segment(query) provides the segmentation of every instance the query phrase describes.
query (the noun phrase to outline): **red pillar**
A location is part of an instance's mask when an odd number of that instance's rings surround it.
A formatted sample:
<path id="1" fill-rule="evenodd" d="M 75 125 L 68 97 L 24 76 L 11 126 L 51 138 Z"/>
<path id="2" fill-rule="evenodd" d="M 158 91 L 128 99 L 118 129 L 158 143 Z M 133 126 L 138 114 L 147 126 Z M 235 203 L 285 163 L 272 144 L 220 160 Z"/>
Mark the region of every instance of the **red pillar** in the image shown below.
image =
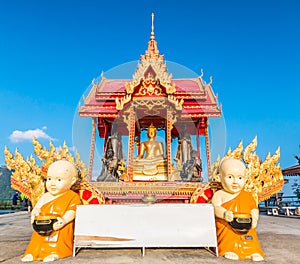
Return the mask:
<path id="1" fill-rule="evenodd" d="M 93 161 L 94 157 L 95 143 L 96 127 L 96 118 L 93 118 L 92 121 L 92 135 L 91 139 L 90 152 L 89 167 L 88 171 L 87 180 L 90 181 L 92 180 L 92 175 Z"/>
<path id="2" fill-rule="evenodd" d="M 205 127 L 205 132 L 206 148 L 207 163 L 208 175 L 208 180 L 210 181 L 212 177 L 211 173 L 211 169 L 210 152 L 210 145 L 209 141 L 208 124 L 208 120 L 206 120 Z"/>
<path id="3" fill-rule="evenodd" d="M 171 111 L 167 110 L 167 118 L 166 135 L 166 148 L 167 164 L 168 168 L 167 169 L 168 177 L 168 181 L 172 180 L 171 179 L 172 173 L 172 166 L 171 149 L 171 131 L 173 126 L 172 123 L 172 115 Z"/>
<path id="4" fill-rule="evenodd" d="M 132 181 L 133 175 L 133 170 L 134 152 L 134 147 L 135 129 L 135 114 L 133 106 L 132 105 L 130 109 L 129 120 L 129 134 L 128 159 L 128 165 L 126 181 Z"/>

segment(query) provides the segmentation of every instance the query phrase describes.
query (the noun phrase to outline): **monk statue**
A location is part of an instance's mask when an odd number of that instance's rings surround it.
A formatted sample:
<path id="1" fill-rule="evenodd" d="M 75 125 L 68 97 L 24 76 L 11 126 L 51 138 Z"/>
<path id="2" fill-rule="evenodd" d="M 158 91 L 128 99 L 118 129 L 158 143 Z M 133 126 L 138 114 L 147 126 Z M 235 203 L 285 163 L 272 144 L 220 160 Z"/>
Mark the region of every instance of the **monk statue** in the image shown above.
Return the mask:
<path id="1" fill-rule="evenodd" d="M 220 165 L 220 177 L 223 189 L 220 190 L 215 193 L 212 199 L 216 218 L 216 223 L 218 246 L 219 255 L 231 260 L 246 259 L 256 261 L 260 261 L 264 260 L 264 255 L 259 243 L 256 231 L 256 228 L 259 216 L 259 211 L 256 203 L 251 193 L 243 190 L 247 180 L 246 173 L 246 167 L 242 161 L 232 158 L 225 158 Z"/>
<path id="2" fill-rule="evenodd" d="M 163 146 L 162 142 L 156 141 L 156 137 L 157 133 L 156 128 L 151 124 L 148 128 L 147 132 L 148 140 L 141 143 L 140 148 L 140 152 L 134 161 L 134 165 L 133 180 L 149 181 L 150 180 L 163 180 L 163 181 L 168 179 L 167 174 L 167 161 L 164 157 L 164 153 Z"/>
<path id="3" fill-rule="evenodd" d="M 24 262 L 29 262 L 39 260 L 46 262 L 54 261 L 60 258 L 71 256 L 73 252 L 73 232 L 76 206 L 82 203 L 81 202 L 79 195 L 69 189 L 76 182 L 78 173 L 76 168 L 71 162 L 64 160 L 60 160 L 51 164 L 48 169 L 47 175 L 46 186 L 47 192 L 40 197 L 33 209 L 31 213 L 31 223 L 37 225 L 33 226 L 35 231 L 33 233 L 29 244 L 21 260 Z M 37 231 L 34 226 L 42 228 L 41 223 L 45 222 L 53 221 L 49 232 L 45 233 L 43 229 Z M 49 218 L 46 221 L 45 216 Z"/>

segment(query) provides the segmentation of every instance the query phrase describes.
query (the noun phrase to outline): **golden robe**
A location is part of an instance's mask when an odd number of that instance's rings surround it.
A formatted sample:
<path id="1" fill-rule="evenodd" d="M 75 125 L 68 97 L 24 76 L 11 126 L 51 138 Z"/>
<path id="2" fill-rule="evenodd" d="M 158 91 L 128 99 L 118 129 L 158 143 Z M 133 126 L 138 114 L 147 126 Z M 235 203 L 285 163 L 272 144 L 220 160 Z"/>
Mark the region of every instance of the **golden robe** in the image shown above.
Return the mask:
<path id="1" fill-rule="evenodd" d="M 223 256 L 227 252 L 233 252 L 238 255 L 240 259 L 251 259 L 251 254 L 257 253 L 264 257 L 264 255 L 259 243 L 256 231 L 256 229 L 250 229 L 247 234 L 242 235 L 234 232 L 232 228 L 226 220 L 220 218 L 216 218 L 216 224 L 219 256 Z M 243 213 L 250 214 L 252 209 L 258 209 L 254 199 L 251 193 L 242 190 L 238 196 L 231 200 L 222 204 L 222 207 L 235 213 Z"/>
<path id="2" fill-rule="evenodd" d="M 30 242 L 24 254 L 25 257 L 28 253 L 32 255 L 34 260 L 42 260 L 51 254 L 57 254 L 61 258 L 67 257 L 72 255 L 73 251 L 73 240 L 74 224 L 74 220 L 69 223 L 59 230 L 55 231 L 54 230 L 50 236 L 42 236 L 34 231 L 31 238 Z M 76 210 L 76 205 L 82 204 L 78 194 L 70 190 L 65 193 L 57 198 L 43 205 L 40 210 L 40 215 L 55 215 L 61 217 L 69 210 Z"/>

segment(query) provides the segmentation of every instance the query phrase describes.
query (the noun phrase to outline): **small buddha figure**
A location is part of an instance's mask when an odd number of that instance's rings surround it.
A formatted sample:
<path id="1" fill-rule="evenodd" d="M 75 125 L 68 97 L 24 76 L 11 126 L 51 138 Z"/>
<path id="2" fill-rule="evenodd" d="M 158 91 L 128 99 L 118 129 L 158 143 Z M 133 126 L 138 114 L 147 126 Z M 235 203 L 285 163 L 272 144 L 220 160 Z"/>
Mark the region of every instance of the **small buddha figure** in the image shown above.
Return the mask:
<path id="1" fill-rule="evenodd" d="M 148 140 L 141 143 L 140 148 L 140 152 L 134 161 L 134 171 L 133 180 L 167 180 L 167 161 L 164 157 L 163 143 L 156 141 L 156 137 L 157 133 L 156 128 L 151 124 L 148 128 L 147 132 Z"/>
<path id="2" fill-rule="evenodd" d="M 148 129 L 147 133 L 148 139 L 148 141 L 142 142 L 140 148 L 140 153 L 137 157 L 137 159 L 144 159 L 148 161 L 152 160 L 163 160 L 163 145 L 161 142 L 157 141 L 156 140 L 156 134 L 157 136 L 156 128 L 151 124 Z"/>
<path id="3" fill-rule="evenodd" d="M 219 255 L 231 260 L 246 259 L 256 261 L 260 261 L 264 260 L 264 255 L 259 243 L 256 231 L 256 228 L 259 216 L 259 211 L 256 203 L 251 193 L 244 190 L 244 187 L 247 180 L 246 173 L 246 167 L 241 161 L 233 158 L 225 158 L 220 165 L 220 177 L 223 189 L 216 192 L 212 198 L 216 219 L 216 225 Z M 237 229 L 233 227 L 234 218 L 243 215 L 245 216 L 236 222 L 241 223 L 248 219 L 249 226 L 245 231 L 241 232 Z"/>

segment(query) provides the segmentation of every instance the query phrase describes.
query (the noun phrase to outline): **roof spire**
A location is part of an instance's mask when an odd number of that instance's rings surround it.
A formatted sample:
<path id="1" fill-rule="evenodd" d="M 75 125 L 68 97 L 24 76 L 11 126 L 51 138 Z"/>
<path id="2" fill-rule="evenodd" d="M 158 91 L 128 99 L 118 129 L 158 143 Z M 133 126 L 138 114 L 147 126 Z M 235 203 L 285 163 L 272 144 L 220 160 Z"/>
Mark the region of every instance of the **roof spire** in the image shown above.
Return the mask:
<path id="1" fill-rule="evenodd" d="M 151 30 L 151 35 L 150 39 L 154 39 L 153 40 L 155 39 L 154 34 L 154 13 L 151 14 L 152 20 L 152 28 L 151 26 L 152 32 Z"/>
<path id="2" fill-rule="evenodd" d="M 151 29 L 150 41 L 148 43 L 148 48 L 146 51 L 145 55 L 141 55 L 141 60 L 154 59 L 164 60 L 164 56 L 159 54 L 159 51 L 157 47 L 157 42 L 155 41 L 154 30 L 154 13 L 152 13 L 151 16 L 152 20 Z"/>

